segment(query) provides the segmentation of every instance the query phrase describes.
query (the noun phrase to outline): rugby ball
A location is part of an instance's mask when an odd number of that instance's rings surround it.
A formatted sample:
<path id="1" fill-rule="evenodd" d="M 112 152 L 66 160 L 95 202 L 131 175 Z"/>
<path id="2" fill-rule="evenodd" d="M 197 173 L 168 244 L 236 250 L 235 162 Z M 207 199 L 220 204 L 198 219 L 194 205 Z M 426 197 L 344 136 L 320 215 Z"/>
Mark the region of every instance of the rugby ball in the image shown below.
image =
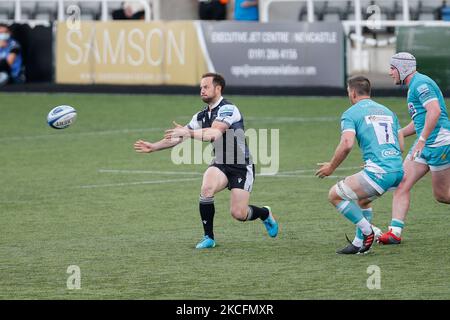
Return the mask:
<path id="1" fill-rule="evenodd" d="M 73 107 L 66 105 L 61 105 L 54 108 L 48 113 L 47 120 L 48 125 L 53 128 L 58 129 L 63 129 L 68 127 L 75 122 L 77 116 L 77 112 Z"/>

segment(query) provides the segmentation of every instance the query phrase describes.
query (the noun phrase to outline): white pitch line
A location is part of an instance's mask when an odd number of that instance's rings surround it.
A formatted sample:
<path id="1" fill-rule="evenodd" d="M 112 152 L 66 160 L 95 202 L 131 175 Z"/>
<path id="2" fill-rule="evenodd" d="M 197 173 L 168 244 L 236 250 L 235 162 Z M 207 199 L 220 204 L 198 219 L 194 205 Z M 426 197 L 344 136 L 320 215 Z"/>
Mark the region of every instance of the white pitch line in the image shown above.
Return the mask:
<path id="1" fill-rule="evenodd" d="M 134 170 L 126 169 L 122 170 L 116 169 L 99 169 L 98 172 L 101 173 L 107 173 L 130 174 L 150 174 L 173 175 L 203 175 L 203 173 L 197 172 L 175 171 L 165 171 L 143 170 Z M 296 173 L 311 173 L 311 177 L 315 177 L 314 173 L 317 171 L 314 169 L 298 169 L 300 170 L 288 171 L 282 171 L 275 174 L 256 174 L 256 176 L 260 176 L 265 177 L 265 176 L 272 177 L 310 177 L 310 175 L 300 175 Z M 336 171 L 343 171 L 350 170 L 361 169 L 361 167 L 345 167 L 343 168 L 337 168 Z M 338 177 L 336 176 L 329 176 L 332 177 Z"/>
<path id="2" fill-rule="evenodd" d="M 144 185 L 153 184 L 174 183 L 188 181 L 198 180 L 198 178 L 187 178 L 183 179 L 161 180 L 143 181 L 124 183 L 107 184 L 95 185 L 89 185 L 79 186 L 75 188 L 86 189 L 100 188 L 113 187 L 120 187 L 127 186 Z M 317 178 L 316 176 L 310 175 L 256 175 L 263 177 L 286 178 Z M 326 178 L 339 178 L 339 176 L 329 176 Z"/>
<path id="3" fill-rule="evenodd" d="M 318 169 L 301 169 L 297 170 L 289 171 L 279 172 L 282 174 L 302 173 L 313 172 L 314 172 Z M 352 170 L 361 169 L 363 168 L 359 166 L 357 167 L 346 167 L 338 168 L 334 171 L 341 171 Z"/>
<path id="4" fill-rule="evenodd" d="M 251 121 L 265 122 L 274 123 L 285 123 L 300 122 L 305 123 L 305 122 L 309 123 L 324 122 L 335 122 L 339 120 L 339 118 L 337 117 L 247 117 L 244 119 Z"/>
<path id="5" fill-rule="evenodd" d="M 197 180 L 197 178 L 184 178 L 186 179 L 181 179 L 163 180 L 143 181 L 124 183 L 109 184 L 93 185 L 89 185 L 79 186 L 76 188 L 87 189 L 95 188 L 114 187 L 130 186 L 139 185 L 156 184 L 171 183 L 187 181 Z"/>
<path id="6" fill-rule="evenodd" d="M 262 175 L 260 174 L 255 175 L 259 177 L 263 177 L 284 178 L 315 178 L 317 179 L 318 177 L 312 174 L 313 175 L 303 175 L 285 174 L 280 174 L 272 175 L 264 174 Z M 331 175 L 333 176 L 327 176 L 327 178 L 339 178 L 343 176 L 337 176 Z"/>
<path id="7" fill-rule="evenodd" d="M 125 170 L 105 169 L 99 169 L 98 172 L 101 173 L 114 173 L 135 174 L 156 174 L 177 175 L 203 175 L 203 173 L 195 172 L 175 171 L 162 171 L 142 170 Z"/>

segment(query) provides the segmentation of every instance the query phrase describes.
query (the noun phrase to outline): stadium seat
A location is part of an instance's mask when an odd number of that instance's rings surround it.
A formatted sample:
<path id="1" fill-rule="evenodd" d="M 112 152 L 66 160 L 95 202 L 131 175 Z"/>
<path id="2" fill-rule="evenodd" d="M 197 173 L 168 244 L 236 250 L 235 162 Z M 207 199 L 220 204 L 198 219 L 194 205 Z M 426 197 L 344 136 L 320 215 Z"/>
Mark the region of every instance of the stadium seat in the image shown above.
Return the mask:
<path id="1" fill-rule="evenodd" d="M 24 20 L 34 19 L 34 16 L 36 12 L 36 8 L 37 4 L 35 1 L 21 1 L 21 19 Z"/>
<path id="2" fill-rule="evenodd" d="M 345 6 L 345 10 L 343 13 L 343 17 L 342 15 L 343 20 L 354 20 L 355 18 L 355 12 L 354 5 L 353 1 L 347 1 Z"/>
<path id="3" fill-rule="evenodd" d="M 338 22 L 342 20 L 342 17 L 340 13 L 333 13 L 326 12 L 323 16 L 323 21 L 326 22 Z"/>
<path id="4" fill-rule="evenodd" d="M 55 19 L 55 15 L 49 12 L 42 12 L 40 13 L 35 13 L 34 18 L 35 20 L 50 21 L 54 21 Z"/>
<path id="5" fill-rule="evenodd" d="M 344 20 L 345 11 L 346 11 L 348 5 L 346 1 L 326 1 L 324 6 L 323 9 L 323 21 L 337 21 Z"/>
<path id="6" fill-rule="evenodd" d="M 98 2 L 82 2 L 80 3 L 81 15 L 81 19 L 84 20 L 99 20 L 101 16 L 101 4 Z"/>
<path id="7" fill-rule="evenodd" d="M 14 17 L 14 3 L 12 2 L 0 2 L 0 19 L 5 20 L 13 19 Z"/>
<path id="8" fill-rule="evenodd" d="M 418 20 L 440 20 L 441 18 L 441 9 L 443 6 L 443 0 L 429 0 L 423 1 L 423 0 L 419 2 L 418 13 Z"/>
<path id="9" fill-rule="evenodd" d="M 408 1 L 409 5 L 410 20 L 418 20 L 419 12 L 420 0 L 410 0 Z M 402 8 L 400 5 L 400 10 L 402 10 Z"/>
<path id="10" fill-rule="evenodd" d="M 347 2 L 342 2 L 342 14 L 341 16 L 342 20 L 353 20 L 354 18 L 354 12 L 353 1 L 345 1 Z"/>
<path id="11" fill-rule="evenodd" d="M 315 1 L 314 4 L 314 17 L 315 21 L 323 21 L 324 9 L 326 6 L 328 1 Z M 301 8 L 299 13 L 298 20 L 301 21 L 307 21 L 308 14 L 307 11 L 307 4 L 305 3 Z"/>
<path id="12" fill-rule="evenodd" d="M 44 18 L 44 17 L 48 17 L 47 19 L 48 21 L 52 21 L 56 20 L 57 16 L 57 2 L 39 1 L 37 4 L 35 18 L 36 20 L 38 16 Z"/>
<path id="13" fill-rule="evenodd" d="M 21 12 L 21 21 L 33 20 L 34 18 L 34 14 L 33 12 L 29 12 L 25 11 L 27 12 Z"/>

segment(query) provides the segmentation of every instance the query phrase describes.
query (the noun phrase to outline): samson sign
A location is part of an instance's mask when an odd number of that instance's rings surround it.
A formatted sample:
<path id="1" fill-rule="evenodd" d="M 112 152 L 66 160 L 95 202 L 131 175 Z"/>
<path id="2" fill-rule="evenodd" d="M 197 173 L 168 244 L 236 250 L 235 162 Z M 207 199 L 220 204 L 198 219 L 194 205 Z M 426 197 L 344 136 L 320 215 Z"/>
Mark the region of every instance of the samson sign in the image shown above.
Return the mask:
<path id="1" fill-rule="evenodd" d="M 74 26 L 64 23 L 58 23 L 57 36 L 57 53 L 56 82 L 61 83 L 86 83 L 135 84 L 159 84 L 196 85 L 201 74 L 206 72 L 206 66 L 202 59 L 193 22 L 155 22 L 149 23 L 130 21 L 112 22 L 84 22 Z"/>
<path id="2" fill-rule="evenodd" d="M 230 85 L 249 86 L 318 86 L 343 87 L 345 75 L 344 64 L 344 48 L 343 29 L 341 23 L 269 23 L 261 24 L 257 23 L 233 22 L 211 23 L 203 22 L 202 29 L 206 44 L 206 52 L 209 68 L 223 74 Z"/>

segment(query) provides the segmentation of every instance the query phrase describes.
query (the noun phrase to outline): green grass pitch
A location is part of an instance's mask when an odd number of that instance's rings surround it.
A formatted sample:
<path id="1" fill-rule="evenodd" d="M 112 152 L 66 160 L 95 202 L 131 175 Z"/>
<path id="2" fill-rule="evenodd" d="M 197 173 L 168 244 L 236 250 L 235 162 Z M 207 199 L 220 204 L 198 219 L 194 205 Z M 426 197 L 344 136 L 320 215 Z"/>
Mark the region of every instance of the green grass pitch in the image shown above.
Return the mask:
<path id="1" fill-rule="evenodd" d="M 217 247 L 211 250 L 194 250 L 203 233 L 197 206 L 202 175 L 207 165 L 174 165 L 168 150 L 149 155 L 136 154 L 131 146 L 138 139 L 159 140 L 172 122 L 187 123 L 202 104 L 198 96 L 34 94 L 0 94 L 0 299 L 450 299 L 450 257 L 449 253 L 450 207 L 436 202 L 433 198 L 429 174 L 412 191 L 412 202 L 401 246 L 374 246 L 372 253 L 364 256 L 337 256 L 334 251 L 345 244 L 344 232 L 353 237 L 354 227 L 327 202 L 328 189 L 340 178 L 355 172 L 362 163 L 357 145 L 334 177 L 321 180 L 314 177 L 316 163 L 329 160 L 339 140 L 339 116 L 349 105 L 348 98 L 228 96 L 240 109 L 246 120 L 246 129 L 279 129 L 279 176 L 257 176 L 250 202 L 257 205 L 270 205 L 280 224 L 280 234 L 275 240 L 268 237 L 260 221 L 241 223 L 232 219 L 229 212 L 229 192 L 225 190 L 216 196 L 215 230 Z M 62 130 L 51 129 L 46 123 L 46 115 L 51 108 L 60 104 L 70 104 L 78 110 L 78 119 L 72 127 Z M 385 230 L 389 222 L 392 194 L 388 194 L 374 202 L 374 224 Z M 402 126 L 409 121 L 405 98 L 373 98 L 391 107 L 399 116 Z M 81 273 L 81 290 L 69 290 L 67 267 L 77 265 Z M 368 267 L 373 265 L 380 267 L 381 289 L 368 290 Z"/>

